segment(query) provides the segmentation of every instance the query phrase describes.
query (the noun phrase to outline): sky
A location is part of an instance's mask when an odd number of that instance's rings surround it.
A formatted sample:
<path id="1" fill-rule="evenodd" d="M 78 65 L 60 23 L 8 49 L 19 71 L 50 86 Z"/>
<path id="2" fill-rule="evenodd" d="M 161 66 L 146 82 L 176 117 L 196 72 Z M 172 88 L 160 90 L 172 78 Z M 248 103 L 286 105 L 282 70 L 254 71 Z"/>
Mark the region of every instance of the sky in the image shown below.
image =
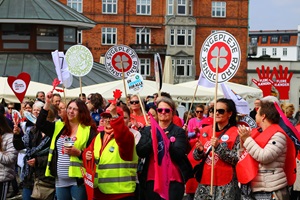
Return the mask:
<path id="1" fill-rule="evenodd" d="M 249 0 L 249 22 L 250 30 L 294 30 L 298 29 L 298 25 L 300 25 L 300 0 Z"/>

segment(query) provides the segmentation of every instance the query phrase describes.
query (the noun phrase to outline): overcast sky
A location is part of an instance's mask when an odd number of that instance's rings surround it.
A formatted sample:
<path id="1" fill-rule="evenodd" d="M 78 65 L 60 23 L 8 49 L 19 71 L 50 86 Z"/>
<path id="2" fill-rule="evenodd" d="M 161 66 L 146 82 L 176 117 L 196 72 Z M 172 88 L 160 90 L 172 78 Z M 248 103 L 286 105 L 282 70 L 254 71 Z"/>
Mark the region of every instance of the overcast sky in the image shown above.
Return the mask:
<path id="1" fill-rule="evenodd" d="M 250 3 L 249 8 L 249 20 L 250 30 L 289 30 L 293 29 L 293 30 L 297 29 L 298 25 L 300 25 L 300 0 L 249 0 Z"/>

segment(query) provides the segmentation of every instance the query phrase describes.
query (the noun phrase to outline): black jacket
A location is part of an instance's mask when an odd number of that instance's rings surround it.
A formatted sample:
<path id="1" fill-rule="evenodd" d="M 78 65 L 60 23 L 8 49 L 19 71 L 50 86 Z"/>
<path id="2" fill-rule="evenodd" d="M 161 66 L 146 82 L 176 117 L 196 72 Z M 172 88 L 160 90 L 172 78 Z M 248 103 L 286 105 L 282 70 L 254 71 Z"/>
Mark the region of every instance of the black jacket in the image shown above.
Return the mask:
<path id="1" fill-rule="evenodd" d="M 23 183 L 23 187 L 26 188 L 32 189 L 33 187 L 34 182 L 34 178 L 38 178 L 43 181 L 54 185 L 56 180 L 52 177 L 45 177 L 45 169 L 46 169 L 49 150 L 49 149 L 51 141 L 50 139 L 43 147 L 40 151 L 32 155 L 29 159 L 34 158 L 35 158 L 35 166 L 29 168 L 29 172 L 28 176 L 24 177 Z M 29 148 L 33 148 L 39 146 L 39 145 L 43 139 L 41 131 L 36 128 L 32 123 L 28 121 L 26 124 L 26 127 L 32 127 L 29 134 L 30 140 L 28 149 Z M 14 134 L 13 143 L 14 146 L 16 150 L 21 150 L 26 148 L 24 144 L 22 138 L 24 135 L 23 131 L 19 134 Z"/>
<path id="2" fill-rule="evenodd" d="M 171 159 L 173 163 L 177 164 L 179 168 L 184 182 L 193 177 L 192 166 L 189 161 L 186 154 L 188 146 L 188 142 L 185 133 L 183 129 L 171 123 L 168 128 L 164 131 L 169 133 L 167 134 L 168 138 L 175 137 L 175 142 L 170 142 L 169 152 Z M 141 138 L 139 142 L 136 147 L 137 155 L 141 158 L 146 158 L 141 174 L 139 174 L 139 179 L 141 186 L 145 186 L 147 180 L 147 176 L 149 164 L 149 157 L 152 156 L 153 152 L 151 133 L 151 126 L 144 128 L 141 132 Z"/>

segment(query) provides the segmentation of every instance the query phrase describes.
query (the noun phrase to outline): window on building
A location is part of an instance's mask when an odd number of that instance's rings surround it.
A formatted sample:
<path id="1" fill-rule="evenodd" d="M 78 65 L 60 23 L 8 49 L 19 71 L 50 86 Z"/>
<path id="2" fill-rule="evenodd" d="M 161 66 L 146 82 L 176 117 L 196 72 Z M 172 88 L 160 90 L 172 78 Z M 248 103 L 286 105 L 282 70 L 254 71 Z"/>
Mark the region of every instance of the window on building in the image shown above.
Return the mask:
<path id="1" fill-rule="evenodd" d="M 149 48 L 150 40 L 151 36 L 150 38 L 151 29 L 149 28 L 137 28 L 136 31 L 136 43 L 138 44 L 140 44 L 145 45 L 141 47 L 143 48 Z"/>
<path id="2" fill-rule="evenodd" d="M 170 34 L 171 39 L 170 37 L 171 44 L 169 45 L 173 46 L 177 45 L 178 46 L 190 46 L 192 45 L 193 35 L 193 31 L 190 29 L 171 29 Z"/>
<path id="3" fill-rule="evenodd" d="M 117 29 L 115 28 L 102 28 L 102 45 L 115 45 L 117 41 Z"/>
<path id="4" fill-rule="evenodd" d="M 102 0 L 102 13 L 107 14 L 117 14 L 117 0 Z"/>
<path id="5" fill-rule="evenodd" d="M 67 5 L 72 8 L 78 12 L 82 13 L 82 0 L 67 0 Z"/>
<path id="6" fill-rule="evenodd" d="M 177 14 L 180 15 L 186 15 L 186 0 L 178 0 L 177 5 Z"/>
<path id="7" fill-rule="evenodd" d="M 256 36 L 252 36 L 251 39 L 251 43 L 252 45 L 256 45 L 258 42 L 258 37 Z"/>
<path id="8" fill-rule="evenodd" d="M 262 55 L 266 55 L 266 48 L 262 48 Z"/>
<path id="9" fill-rule="evenodd" d="M 58 27 L 54 26 L 37 26 L 36 32 L 37 36 L 37 39 L 36 48 L 42 50 L 49 50 L 58 49 L 59 40 L 59 36 Z"/>
<path id="10" fill-rule="evenodd" d="M 82 31 L 77 31 L 77 42 L 78 44 L 82 44 Z"/>
<path id="11" fill-rule="evenodd" d="M 31 32 L 31 26 L 28 24 L 5 24 L 5 23 L 0 26 L 0 27 L 2 31 L 2 34 L 1 38 L 3 43 L 3 49 L 29 49 L 29 45 L 31 38 L 30 34 Z"/>
<path id="12" fill-rule="evenodd" d="M 168 15 L 173 15 L 174 10 L 173 12 L 174 8 L 174 0 L 168 0 L 168 4 L 167 7 L 168 5 L 167 11 Z"/>
<path id="13" fill-rule="evenodd" d="M 278 43 L 279 37 L 280 36 L 274 35 L 272 36 L 271 37 L 271 43 Z"/>
<path id="14" fill-rule="evenodd" d="M 290 39 L 289 35 L 285 35 L 281 36 L 281 43 L 289 43 Z"/>
<path id="15" fill-rule="evenodd" d="M 151 0 L 137 0 L 136 3 L 137 7 L 136 9 L 136 13 L 142 15 L 151 15 Z"/>
<path id="16" fill-rule="evenodd" d="M 175 59 L 177 60 L 172 60 L 172 64 L 175 69 L 176 73 L 176 76 L 184 76 L 188 77 L 192 76 L 192 60 L 190 59 Z"/>
<path id="17" fill-rule="evenodd" d="M 261 43 L 267 43 L 268 41 L 268 36 L 262 36 Z"/>
<path id="18" fill-rule="evenodd" d="M 188 11 L 189 16 L 192 16 L 193 14 L 193 1 L 191 0 L 189 0 L 189 4 Z"/>
<path id="19" fill-rule="evenodd" d="M 283 48 L 283 56 L 287 56 L 287 48 Z"/>
<path id="20" fill-rule="evenodd" d="M 272 48 L 272 55 L 275 56 L 277 55 L 277 48 Z"/>
<path id="21" fill-rule="evenodd" d="M 226 17 L 226 2 L 219 2 L 213 1 L 212 4 L 212 17 Z"/>
<path id="22" fill-rule="evenodd" d="M 140 61 L 140 66 L 139 73 L 143 76 L 150 76 L 151 72 L 151 67 L 150 65 L 151 61 L 152 60 L 148 59 L 141 58 Z"/>

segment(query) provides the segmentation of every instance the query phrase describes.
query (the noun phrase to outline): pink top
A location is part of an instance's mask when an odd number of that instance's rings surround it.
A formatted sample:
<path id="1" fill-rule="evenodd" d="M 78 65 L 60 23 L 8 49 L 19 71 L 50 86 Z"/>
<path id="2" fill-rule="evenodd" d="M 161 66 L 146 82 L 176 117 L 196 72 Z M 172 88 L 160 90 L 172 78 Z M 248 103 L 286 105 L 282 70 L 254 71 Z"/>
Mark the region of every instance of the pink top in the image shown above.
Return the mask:
<path id="1" fill-rule="evenodd" d="M 170 181 L 175 181 L 180 183 L 184 183 L 183 182 L 179 169 L 179 167 L 172 162 L 171 163 L 171 168 L 172 172 L 169 174 L 171 174 Z M 155 179 L 154 170 L 154 159 L 153 155 L 151 156 L 150 157 L 149 166 L 148 170 L 147 181 L 153 180 Z"/>
<path id="2" fill-rule="evenodd" d="M 202 120 L 206 117 L 201 118 L 203 119 L 199 119 L 196 117 L 191 119 L 190 119 L 188 123 L 188 131 L 189 133 L 194 132 L 195 132 L 194 128 L 198 127 L 200 130 L 202 127 Z"/>

